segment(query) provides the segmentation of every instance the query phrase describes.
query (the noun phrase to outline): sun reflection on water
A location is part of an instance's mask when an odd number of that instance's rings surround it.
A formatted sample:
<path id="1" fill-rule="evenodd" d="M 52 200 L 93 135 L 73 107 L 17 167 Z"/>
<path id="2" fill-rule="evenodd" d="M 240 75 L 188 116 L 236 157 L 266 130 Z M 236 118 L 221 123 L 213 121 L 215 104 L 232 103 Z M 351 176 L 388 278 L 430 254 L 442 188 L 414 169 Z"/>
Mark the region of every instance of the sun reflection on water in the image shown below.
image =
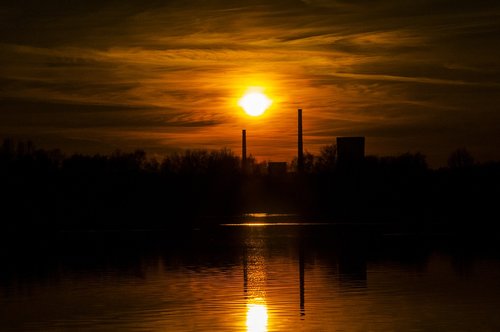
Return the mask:
<path id="1" fill-rule="evenodd" d="M 246 252 L 243 263 L 244 275 L 244 291 L 247 304 L 246 321 L 247 332 L 268 332 L 268 310 L 266 302 L 266 288 L 267 284 L 266 261 L 265 249 L 266 245 L 264 240 L 259 236 L 260 232 L 256 231 L 249 236 L 246 242 Z"/>
<path id="2" fill-rule="evenodd" d="M 246 324 L 248 332 L 267 332 L 267 327 L 268 319 L 267 306 L 262 303 L 248 303 L 247 306 L 247 315 Z"/>

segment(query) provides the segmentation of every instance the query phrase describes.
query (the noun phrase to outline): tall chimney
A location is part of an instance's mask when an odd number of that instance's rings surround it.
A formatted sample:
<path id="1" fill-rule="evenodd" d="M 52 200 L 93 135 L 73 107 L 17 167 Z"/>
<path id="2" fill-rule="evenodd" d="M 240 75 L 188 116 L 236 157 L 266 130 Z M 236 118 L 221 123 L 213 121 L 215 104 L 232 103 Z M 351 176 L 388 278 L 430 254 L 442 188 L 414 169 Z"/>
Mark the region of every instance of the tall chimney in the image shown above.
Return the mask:
<path id="1" fill-rule="evenodd" d="M 245 173 L 247 167 L 246 164 L 247 164 L 246 147 L 246 131 L 244 128 L 242 131 L 242 169 Z"/>
<path id="2" fill-rule="evenodd" d="M 302 127 L 302 109 L 298 109 L 298 152 L 297 169 L 299 173 L 303 173 L 304 169 L 304 163 L 303 148 Z"/>

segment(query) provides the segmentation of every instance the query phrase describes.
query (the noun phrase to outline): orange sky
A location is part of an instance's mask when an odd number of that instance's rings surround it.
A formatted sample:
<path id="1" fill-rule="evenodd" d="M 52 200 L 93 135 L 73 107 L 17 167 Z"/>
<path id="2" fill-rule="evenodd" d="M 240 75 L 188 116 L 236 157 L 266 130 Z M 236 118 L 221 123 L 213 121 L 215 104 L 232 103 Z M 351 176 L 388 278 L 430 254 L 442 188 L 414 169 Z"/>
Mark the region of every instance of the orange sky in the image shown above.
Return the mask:
<path id="1" fill-rule="evenodd" d="M 467 147 L 478 160 L 500 159 L 497 144 L 500 140 L 500 75 L 498 42 L 500 7 L 495 1 L 474 4 L 469 1 L 426 1 L 417 4 L 406 1 L 382 0 L 366 3 L 362 1 L 231 1 L 227 0 L 183 2 L 130 1 L 89 1 L 78 5 L 47 1 L 42 4 L 35 1 L 0 5 L 0 58 L 2 65 L 0 72 L 0 135 L 33 139 L 38 145 L 62 148 L 69 152 L 110 152 L 115 149 L 129 150 L 139 148 L 158 155 L 181 149 L 229 147 L 240 154 L 241 129 L 247 128 L 249 152 L 259 159 L 292 160 L 296 145 L 296 108 L 304 109 L 304 147 L 315 154 L 322 145 L 333 143 L 336 136 L 362 135 L 367 137 L 367 153 L 381 155 L 420 151 L 427 155 L 432 165 L 442 165 L 453 148 Z M 261 86 L 273 101 L 271 109 L 260 119 L 246 117 L 236 102 L 249 86 Z"/>

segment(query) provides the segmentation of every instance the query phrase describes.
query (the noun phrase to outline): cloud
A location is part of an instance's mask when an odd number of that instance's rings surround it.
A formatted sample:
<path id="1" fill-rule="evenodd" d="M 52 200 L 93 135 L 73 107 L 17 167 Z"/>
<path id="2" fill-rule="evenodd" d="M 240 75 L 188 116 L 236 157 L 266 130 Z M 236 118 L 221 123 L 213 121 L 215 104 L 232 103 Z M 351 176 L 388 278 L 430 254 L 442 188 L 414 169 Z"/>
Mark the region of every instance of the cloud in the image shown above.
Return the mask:
<path id="1" fill-rule="evenodd" d="M 144 148 L 156 151 L 178 147 L 238 147 L 240 129 L 246 126 L 253 137 L 253 154 L 262 158 L 291 159 L 294 149 L 295 109 L 304 108 L 308 150 L 316 151 L 336 135 L 364 135 L 377 142 L 376 152 L 393 151 L 395 146 L 420 147 L 422 141 L 441 140 L 451 152 L 457 142 L 468 143 L 464 137 L 472 133 L 485 138 L 472 140 L 470 144 L 480 144 L 485 158 L 500 158 L 496 147 L 484 148 L 484 142 L 494 138 L 493 130 L 499 126 L 498 109 L 500 82 L 500 46 L 498 42 L 500 5 L 493 1 L 480 2 L 440 0 L 434 1 L 340 1 L 307 0 L 301 1 L 185 1 L 87 1 L 83 4 L 33 1 L 5 2 L 0 5 L 0 116 L 4 135 L 28 135 L 28 127 L 42 140 L 45 134 L 53 143 L 60 136 L 61 145 L 91 148 L 144 144 Z M 235 102 L 250 85 L 263 85 L 274 100 L 273 106 L 262 120 L 251 122 L 241 114 Z M 467 122 L 486 129 L 474 132 L 459 124 Z"/>

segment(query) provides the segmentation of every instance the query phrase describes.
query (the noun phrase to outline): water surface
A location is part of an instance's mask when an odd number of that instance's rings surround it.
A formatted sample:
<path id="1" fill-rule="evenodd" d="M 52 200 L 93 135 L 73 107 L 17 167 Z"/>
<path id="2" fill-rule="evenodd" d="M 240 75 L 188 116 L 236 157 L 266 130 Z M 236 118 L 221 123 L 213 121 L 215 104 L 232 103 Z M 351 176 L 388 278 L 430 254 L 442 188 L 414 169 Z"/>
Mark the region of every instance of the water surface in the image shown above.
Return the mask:
<path id="1" fill-rule="evenodd" d="M 500 331 L 499 309 L 500 305 L 500 262 L 496 249 L 483 241 L 481 246 L 464 243 L 462 238 L 440 235 L 420 235 L 394 232 L 374 235 L 364 227 L 357 228 L 294 224 L 241 227 L 232 225 L 174 235 L 160 232 L 60 234 L 54 239 L 2 248 L 4 266 L 0 280 L 0 330 L 5 331 L 433 331 Z"/>

